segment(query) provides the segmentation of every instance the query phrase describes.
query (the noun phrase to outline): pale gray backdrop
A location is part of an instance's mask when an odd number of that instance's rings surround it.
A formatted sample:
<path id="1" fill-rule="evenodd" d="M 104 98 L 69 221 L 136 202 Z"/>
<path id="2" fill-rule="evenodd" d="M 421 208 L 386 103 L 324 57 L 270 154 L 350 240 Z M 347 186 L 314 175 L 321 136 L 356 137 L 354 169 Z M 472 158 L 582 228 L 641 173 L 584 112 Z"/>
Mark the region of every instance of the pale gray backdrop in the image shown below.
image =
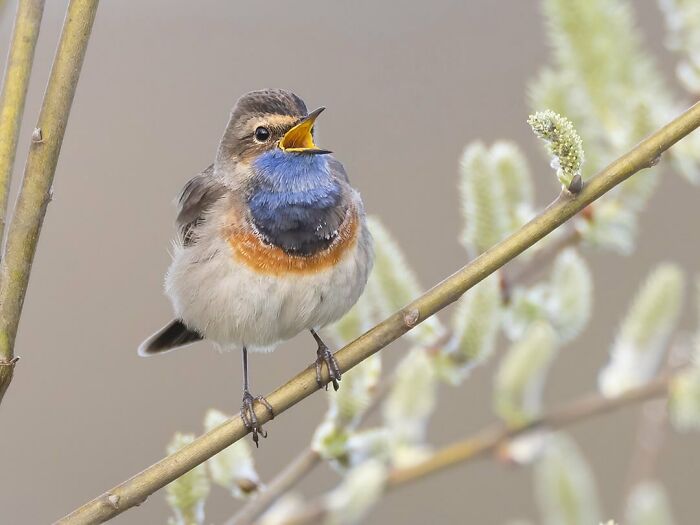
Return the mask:
<path id="1" fill-rule="evenodd" d="M 104 1 L 100 6 L 56 176 L 55 191 L 40 242 L 17 344 L 22 360 L 0 410 L 0 524 L 46 524 L 159 459 L 175 430 L 200 432 L 202 416 L 209 406 L 236 412 L 240 398 L 239 355 L 219 355 L 204 344 L 157 359 L 141 360 L 134 351 L 141 339 L 170 318 L 170 307 L 161 290 L 174 216 L 173 198 L 187 179 L 212 161 L 229 109 L 240 94 L 261 87 L 285 87 L 298 92 L 310 107 L 328 106 L 317 127 L 321 146 L 335 150 L 363 195 L 369 212 L 380 215 L 397 237 L 426 287 L 468 262 L 457 240 L 461 225 L 456 189 L 458 157 L 466 142 L 510 137 L 527 149 L 537 179 L 539 203 L 545 204 L 557 191 L 554 177 L 527 125 L 526 84 L 548 57 L 536 1 L 326 2 L 247 2 L 151 0 L 146 2 Z M 669 173 L 644 216 L 638 252 L 630 258 L 586 252 L 593 265 L 596 285 L 595 313 L 584 337 L 560 354 L 545 393 L 552 404 L 591 390 L 623 310 L 642 277 L 657 261 L 678 259 L 690 273 L 699 270 L 697 246 L 698 191 Z M 512 517 L 536 517 L 530 473 L 484 461 L 445 473 L 390 494 L 367 522 L 371 523 L 502 523 Z M 576 426 L 573 432 L 593 464 L 607 514 L 618 518 L 636 412 L 630 410 Z M 485 368 L 459 390 L 445 389 L 429 437 L 435 444 L 456 440 L 493 419 L 490 413 L 491 368 Z M 326 406 L 324 396 L 316 395 L 268 425 L 270 436 L 255 455 L 262 475 L 267 480 L 307 443 Z M 661 470 L 680 523 L 691 523 L 697 504 L 697 437 L 673 437 L 661 457 Z M 59 32 L 66 1 L 48 0 L 18 157 L 18 178 Z M 313 342 L 304 334 L 272 354 L 251 357 L 254 390 L 267 393 L 313 360 Z M 636 2 L 647 39 L 668 72 L 674 60 L 662 47 L 663 24 L 654 1 Z M 125 524 L 165 523 L 168 512 L 161 492 L 114 521 Z M 207 522 L 220 524 L 238 505 L 219 490 L 211 492 Z M 323 467 L 303 485 L 308 494 L 321 491 L 337 478 Z M 11 4 L 0 26 L 4 57 L 10 29 Z M 406 344 L 398 341 L 382 353 L 390 361 L 405 353 Z M 695 310 L 688 310 L 683 321 L 690 329 Z"/>

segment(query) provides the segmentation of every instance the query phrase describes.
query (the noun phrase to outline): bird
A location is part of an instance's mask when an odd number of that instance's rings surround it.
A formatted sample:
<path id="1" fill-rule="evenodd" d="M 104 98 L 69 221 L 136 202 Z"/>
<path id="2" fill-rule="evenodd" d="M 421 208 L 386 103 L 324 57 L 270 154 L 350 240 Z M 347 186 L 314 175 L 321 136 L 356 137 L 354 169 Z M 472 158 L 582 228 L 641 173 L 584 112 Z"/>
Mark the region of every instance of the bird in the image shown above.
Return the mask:
<path id="1" fill-rule="evenodd" d="M 323 388 L 322 367 L 327 366 L 329 379 L 337 391 L 342 375 L 338 362 L 317 331 L 341 318 L 357 301 L 365 288 L 374 260 L 373 244 L 360 194 L 351 184 L 343 165 L 328 150 L 319 148 L 314 142 L 315 124 L 324 107 L 308 112 L 304 101 L 290 90 L 264 89 L 241 95 L 231 111 L 213 163 L 186 183 L 177 200 L 177 235 L 173 243 L 172 260 L 165 278 L 165 292 L 173 305 L 174 319 L 144 341 L 137 350 L 140 356 L 152 356 L 202 340 L 212 341 L 220 350 L 242 352 L 243 392 L 240 415 L 258 447 L 260 436 L 267 437 L 255 413 L 255 402 L 261 403 L 273 418 L 273 408 L 264 397 L 251 395 L 248 371 L 248 351 L 268 351 L 306 330 L 316 342 L 316 381 Z"/>

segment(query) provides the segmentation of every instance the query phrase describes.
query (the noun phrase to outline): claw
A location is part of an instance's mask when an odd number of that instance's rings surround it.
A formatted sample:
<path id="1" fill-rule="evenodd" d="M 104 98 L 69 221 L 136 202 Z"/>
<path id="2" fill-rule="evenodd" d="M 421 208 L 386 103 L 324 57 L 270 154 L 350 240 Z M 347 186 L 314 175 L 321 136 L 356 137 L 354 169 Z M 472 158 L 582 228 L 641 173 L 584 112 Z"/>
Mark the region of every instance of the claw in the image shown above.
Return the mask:
<path id="1" fill-rule="evenodd" d="M 329 372 L 330 383 L 331 381 L 336 392 L 339 388 L 338 382 L 341 380 L 341 375 L 340 368 L 336 359 L 332 353 L 318 335 L 314 329 L 310 329 L 310 333 L 314 338 L 318 345 L 317 352 L 317 358 L 315 362 L 316 378 L 317 383 L 320 388 L 324 386 L 322 378 L 322 367 L 325 362 Z M 328 383 L 325 384 L 325 389 L 328 390 Z"/>
<path id="2" fill-rule="evenodd" d="M 324 387 L 321 372 L 324 362 L 327 367 L 329 372 L 330 382 L 332 382 L 334 390 L 336 391 L 340 388 L 338 383 L 341 379 L 341 372 L 337 361 L 332 352 L 324 344 L 320 343 L 317 352 L 317 359 L 315 363 L 316 371 L 316 380 L 319 387 Z M 325 384 L 325 389 L 328 390 L 328 383 Z"/>
<path id="3" fill-rule="evenodd" d="M 270 419 L 274 419 L 274 413 L 272 407 L 264 397 L 260 396 L 253 397 L 246 389 L 243 396 L 241 408 L 241 418 L 245 426 L 251 431 L 256 448 L 259 448 L 259 435 L 266 439 L 267 433 L 259 423 L 254 409 L 254 405 L 256 401 L 261 403 L 266 408 L 270 415 Z"/>

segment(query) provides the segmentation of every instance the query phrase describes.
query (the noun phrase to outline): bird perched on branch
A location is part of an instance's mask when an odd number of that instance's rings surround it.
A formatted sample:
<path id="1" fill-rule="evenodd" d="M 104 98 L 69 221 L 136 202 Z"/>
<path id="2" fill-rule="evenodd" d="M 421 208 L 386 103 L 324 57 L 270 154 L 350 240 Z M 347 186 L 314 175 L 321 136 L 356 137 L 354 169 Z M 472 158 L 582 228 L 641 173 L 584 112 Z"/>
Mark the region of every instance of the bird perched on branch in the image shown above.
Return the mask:
<path id="1" fill-rule="evenodd" d="M 178 232 L 172 261 L 164 285 L 175 311 L 176 318 L 141 344 L 138 354 L 148 357 L 207 338 L 224 350 L 241 349 L 243 362 L 243 394 L 241 416 L 258 446 L 258 434 L 265 436 L 254 412 L 255 400 L 263 404 L 273 417 L 272 408 L 264 398 L 249 392 L 247 351 L 265 351 L 307 329 L 317 342 L 316 375 L 319 387 L 323 386 L 322 365 L 327 366 L 329 379 L 337 391 L 342 373 L 335 358 L 316 331 L 343 316 L 359 298 L 365 286 L 373 261 L 373 251 L 360 194 L 350 186 L 344 167 L 330 153 L 314 144 L 314 123 L 324 107 L 308 113 L 305 103 L 292 92 L 274 89 L 250 92 L 237 100 L 218 148 L 215 163 L 187 183 L 179 197 Z"/>

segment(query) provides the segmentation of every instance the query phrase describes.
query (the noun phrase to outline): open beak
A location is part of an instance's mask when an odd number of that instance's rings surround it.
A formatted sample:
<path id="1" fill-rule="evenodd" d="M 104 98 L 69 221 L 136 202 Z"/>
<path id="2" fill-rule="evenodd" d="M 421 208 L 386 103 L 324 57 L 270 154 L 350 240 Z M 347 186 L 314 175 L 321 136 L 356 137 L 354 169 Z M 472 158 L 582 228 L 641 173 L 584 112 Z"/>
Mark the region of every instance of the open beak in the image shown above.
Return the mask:
<path id="1" fill-rule="evenodd" d="M 312 112 L 306 117 L 288 131 L 279 142 L 279 147 L 286 152 L 317 154 L 325 154 L 332 153 L 328 150 L 320 149 L 314 144 L 313 139 L 312 132 L 315 120 L 325 108 L 321 107 Z"/>

